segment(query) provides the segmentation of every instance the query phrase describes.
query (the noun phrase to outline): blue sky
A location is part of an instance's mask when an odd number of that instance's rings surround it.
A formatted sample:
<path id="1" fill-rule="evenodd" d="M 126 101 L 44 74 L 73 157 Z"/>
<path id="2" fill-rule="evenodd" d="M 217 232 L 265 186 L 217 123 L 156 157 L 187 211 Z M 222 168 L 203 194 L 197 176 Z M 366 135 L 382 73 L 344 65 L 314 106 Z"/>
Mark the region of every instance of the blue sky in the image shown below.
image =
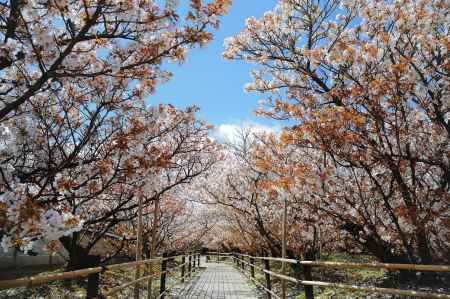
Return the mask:
<path id="1" fill-rule="evenodd" d="M 243 29 L 246 18 L 251 16 L 260 17 L 265 12 L 275 7 L 276 0 L 234 0 L 233 5 L 228 15 L 222 19 L 221 28 L 216 32 L 214 41 L 203 48 L 191 50 L 185 63 L 180 66 L 171 64 L 167 64 L 163 67 L 174 74 L 173 78 L 167 83 L 158 87 L 156 93 L 149 98 L 149 103 L 170 103 L 178 107 L 183 107 L 195 104 L 201 108 L 199 117 L 216 126 L 248 123 L 259 124 L 270 127 L 280 125 L 278 122 L 255 116 L 254 111 L 261 96 L 257 94 L 244 92 L 244 84 L 250 81 L 250 69 L 256 66 L 239 61 L 232 61 L 224 60 L 221 55 L 223 51 L 223 42 L 225 38 L 234 35 Z M 180 0 L 185 3 L 188 0 Z"/>

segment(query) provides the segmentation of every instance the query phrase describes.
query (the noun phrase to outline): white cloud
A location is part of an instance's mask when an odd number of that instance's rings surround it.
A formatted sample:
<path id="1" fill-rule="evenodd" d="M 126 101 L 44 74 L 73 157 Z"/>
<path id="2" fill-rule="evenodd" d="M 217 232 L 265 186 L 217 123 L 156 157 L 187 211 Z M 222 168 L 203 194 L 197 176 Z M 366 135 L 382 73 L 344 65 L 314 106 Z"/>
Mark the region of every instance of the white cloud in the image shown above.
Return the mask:
<path id="1" fill-rule="evenodd" d="M 240 123 L 226 123 L 218 125 L 213 131 L 211 137 L 221 142 L 229 142 L 233 143 L 239 139 L 239 132 L 242 132 L 244 130 L 250 130 L 250 132 L 258 134 L 259 133 L 277 133 L 280 131 L 280 127 L 273 127 L 260 124 L 252 122 L 244 122 Z"/>

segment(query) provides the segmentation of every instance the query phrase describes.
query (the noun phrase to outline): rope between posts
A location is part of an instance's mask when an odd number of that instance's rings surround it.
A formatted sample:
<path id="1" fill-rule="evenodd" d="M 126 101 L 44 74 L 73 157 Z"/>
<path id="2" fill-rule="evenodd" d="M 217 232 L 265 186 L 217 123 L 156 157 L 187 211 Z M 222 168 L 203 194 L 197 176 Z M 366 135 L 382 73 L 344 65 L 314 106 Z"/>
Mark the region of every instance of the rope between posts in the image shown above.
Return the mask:
<path id="1" fill-rule="evenodd" d="M 272 261 L 293 263 L 308 267 L 318 267 L 346 269 L 377 269 L 400 270 L 410 270 L 436 272 L 450 272 L 450 266 L 442 265 L 425 265 L 403 264 L 369 263 L 364 264 L 362 263 L 324 262 L 318 261 L 298 261 L 290 259 L 286 259 L 270 257 L 255 257 L 244 254 L 234 253 L 233 259 L 239 262 L 256 268 L 271 276 L 287 281 L 308 286 L 312 286 L 326 288 L 339 288 L 366 292 L 371 293 L 410 296 L 422 298 L 439 299 L 450 299 L 450 294 L 430 293 L 421 291 L 407 290 L 388 288 L 370 287 L 327 282 L 307 280 L 301 280 L 265 269 L 257 266 L 249 262 L 245 261 L 244 257 L 248 257 L 257 260 L 265 260 Z M 266 291 L 277 297 L 273 292 L 267 289 L 256 280 L 250 276 L 238 266 L 238 270 L 255 283 L 259 285 Z"/>
<path id="2" fill-rule="evenodd" d="M 264 269 L 263 271 L 266 273 L 279 278 L 285 280 L 304 285 L 331 288 L 339 288 L 346 289 L 363 291 L 372 293 L 376 293 L 396 295 L 412 296 L 417 297 L 423 298 L 438 299 L 450 299 L 450 295 L 444 294 L 430 293 L 418 291 L 404 290 L 395 289 L 387 288 L 369 287 L 365 287 L 353 285 L 349 285 L 336 283 L 332 283 L 317 281 L 309 281 L 299 280 L 295 278 L 288 276 L 280 274 Z"/>
<path id="3" fill-rule="evenodd" d="M 255 284 L 263 289 L 267 292 L 268 292 L 276 298 L 280 298 L 277 294 L 267 288 L 261 283 L 254 278 L 250 276 L 244 271 L 243 271 L 238 267 L 237 266 L 238 271 L 242 273 L 243 273 L 243 275 L 252 280 Z M 237 259 L 236 257 L 235 259 Z"/>

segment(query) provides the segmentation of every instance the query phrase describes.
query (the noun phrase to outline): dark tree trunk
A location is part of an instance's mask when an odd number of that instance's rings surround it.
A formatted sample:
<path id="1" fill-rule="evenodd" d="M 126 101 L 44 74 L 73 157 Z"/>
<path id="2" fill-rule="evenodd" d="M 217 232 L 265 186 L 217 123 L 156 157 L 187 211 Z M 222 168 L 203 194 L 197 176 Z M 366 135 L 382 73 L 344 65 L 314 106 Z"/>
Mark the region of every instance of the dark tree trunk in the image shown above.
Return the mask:
<path id="1" fill-rule="evenodd" d="M 64 236 L 59 239 L 61 243 L 67 251 L 69 255 L 69 260 L 66 266 L 66 271 L 72 271 L 77 270 L 89 267 L 90 263 L 88 259 L 89 252 L 84 248 L 80 246 L 78 241 L 79 237 L 79 233 L 73 233 L 72 236 Z"/>
<path id="2" fill-rule="evenodd" d="M 419 228 L 419 230 L 416 234 L 418 247 L 418 252 L 421 260 L 420 263 L 423 264 L 432 264 L 432 259 L 428 242 L 426 233 L 424 228 Z"/>
<path id="3" fill-rule="evenodd" d="M 66 236 L 60 238 L 60 242 L 69 253 L 69 260 L 66 266 L 66 271 L 73 271 L 87 268 L 96 267 L 100 266 L 101 258 L 98 256 L 89 254 L 89 251 L 82 247 L 78 243 L 78 233 L 74 233 L 72 237 Z M 99 273 L 95 273 L 88 276 L 87 293 L 87 298 L 95 298 L 98 296 L 99 288 Z"/>
<path id="4" fill-rule="evenodd" d="M 389 263 L 411 263 L 408 258 L 408 254 L 395 254 L 390 251 L 389 245 L 373 235 L 365 234 L 364 237 L 364 242 L 360 242 L 364 250 L 368 252 L 377 258 L 380 262 Z M 363 226 L 359 224 L 349 222 L 339 227 L 352 235 L 354 240 L 358 240 L 361 236 L 360 232 L 364 232 Z"/>

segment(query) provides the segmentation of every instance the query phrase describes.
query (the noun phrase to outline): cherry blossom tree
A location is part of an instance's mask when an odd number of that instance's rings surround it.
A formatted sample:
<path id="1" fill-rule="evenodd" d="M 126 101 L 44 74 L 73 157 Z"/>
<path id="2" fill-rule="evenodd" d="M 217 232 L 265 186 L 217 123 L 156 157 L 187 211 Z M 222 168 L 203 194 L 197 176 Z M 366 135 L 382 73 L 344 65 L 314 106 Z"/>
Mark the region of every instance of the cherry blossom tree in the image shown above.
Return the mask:
<path id="1" fill-rule="evenodd" d="M 176 192 L 169 192 L 170 198 L 164 198 L 161 203 L 165 206 L 161 207 L 156 229 L 156 234 L 155 251 L 158 255 L 184 252 L 201 249 L 204 243 L 207 242 L 206 238 L 215 226 L 219 218 L 216 218 L 217 214 L 214 210 L 201 206 L 194 202 L 185 200 L 185 195 L 186 189 L 183 185 L 181 188 L 175 188 Z M 152 225 L 148 225 L 145 230 L 144 239 L 148 240 L 147 247 L 151 246 L 151 233 L 154 228 Z M 148 256 L 148 251 L 144 245 L 144 255 Z M 149 220 L 154 220 L 152 219 L 153 214 L 149 214 Z M 148 224 L 153 222 L 147 221 Z"/>
<path id="2" fill-rule="evenodd" d="M 138 116 L 134 114 L 133 119 L 127 122 L 124 129 L 111 141 L 112 149 L 105 152 L 113 154 L 98 161 L 87 177 L 78 184 L 70 184 L 69 194 L 66 203 L 74 214 L 82 215 L 84 220 L 83 228 L 90 230 L 90 240 L 87 244 L 79 239 L 78 233 L 60 239 L 68 251 L 74 254 L 74 261 L 81 260 L 106 233 L 113 232 L 117 235 L 121 235 L 120 224 L 128 221 L 132 221 L 136 218 L 138 205 L 137 197 L 142 197 L 144 211 L 152 206 L 154 201 L 182 185 L 189 184 L 194 179 L 212 166 L 216 159 L 215 155 L 216 145 L 208 137 L 209 127 L 194 118 L 195 108 L 189 108 L 185 111 L 179 111 L 172 107 L 161 105 Z M 82 173 L 74 172 L 72 176 L 72 183 L 84 177 Z M 87 171 L 84 166 L 80 171 Z M 69 175 L 62 180 L 66 181 Z"/>
<path id="3" fill-rule="evenodd" d="M 449 97 L 449 5 L 444 1 L 418 1 L 400 0 L 394 1 L 280 0 L 276 8 L 268 12 L 260 19 L 249 18 L 242 32 L 226 41 L 225 58 L 245 60 L 260 65 L 252 71 L 253 81 L 245 89 L 265 94 L 266 98 L 258 112 L 262 115 L 295 123 L 281 134 L 280 145 L 297 147 L 300 152 L 308 150 L 314 152 L 305 163 L 304 171 L 296 174 L 294 182 L 302 185 L 306 192 L 301 195 L 306 203 L 314 204 L 317 215 L 325 214 L 336 222 L 336 228 L 362 249 L 387 262 L 427 263 L 448 261 L 450 246 L 449 229 L 450 120 Z M 305 181 L 304 176 L 314 182 Z"/>
<path id="4" fill-rule="evenodd" d="M 283 198 L 288 201 L 288 223 L 290 223 L 287 234 L 288 243 L 287 250 L 288 257 L 297 258 L 307 248 L 308 253 L 314 250 L 320 251 L 321 246 L 331 249 L 340 244 L 333 235 L 334 226 L 313 213 L 304 203 L 303 198 L 299 196 L 300 190 L 291 184 L 293 175 L 287 176 L 296 167 L 301 168 L 297 155 L 298 151 L 277 144 L 277 135 L 273 133 L 256 133 L 250 128 L 246 128 L 241 131 L 237 131 L 232 143 L 227 144 L 224 148 L 224 159 L 218 163 L 202 186 L 195 189 L 202 190 L 195 195 L 206 205 L 217 205 L 217 213 L 220 219 L 211 233 L 208 243 L 223 250 L 247 252 L 253 254 L 270 254 L 274 256 L 280 256 L 281 252 Z"/>
<path id="5" fill-rule="evenodd" d="M 45 207 L 69 213 L 84 221 L 76 223 L 83 232 L 65 231 L 58 227 L 54 219 L 47 219 L 52 226 L 44 237 L 50 240 L 60 239 L 70 256 L 71 263 L 77 268 L 92 248 L 108 233 L 112 232 L 121 235 L 120 223 L 135 219 L 138 205 L 136 194 L 143 196 L 144 208 L 165 193 L 180 185 L 190 183 L 194 178 L 210 168 L 215 161 L 216 144 L 208 138 L 209 127 L 195 118 L 196 107 L 181 111 L 169 105 L 144 109 L 140 109 L 121 119 L 118 115 L 114 115 L 114 122 L 106 122 L 97 138 L 91 137 L 92 142 L 86 143 L 80 152 L 81 162 L 61 167 L 56 175 L 49 177 L 42 183 L 35 177 L 40 178 L 39 167 L 33 167 L 33 172 L 28 174 L 26 165 L 14 165 L 15 169 L 24 172 L 20 175 L 28 180 L 22 183 L 27 186 L 27 192 L 34 190 L 34 202 L 35 209 L 25 223 L 22 222 L 23 210 L 11 201 L 9 215 L 15 217 L 4 223 L 6 227 L 16 228 L 20 224 L 26 227 L 18 234 L 12 230 L 11 235 L 14 245 L 25 245 L 42 236 L 39 214 L 42 210 L 42 217 L 49 217 L 51 212 L 45 211 Z M 44 149 L 39 148 L 39 142 L 33 152 L 38 155 L 37 164 L 52 167 L 59 157 L 65 157 L 67 148 L 73 145 L 64 133 L 59 137 L 54 133 L 55 138 L 45 143 Z M 49 147 L 48 142 L 57 145 L 50 152 L 46 151 Z M 26 224 L 37 228 L 27 231 Z M 29 162 L 34 160 L 27 156 L 22 159 Z M 53 233 L 50 229 L 60 229 L 59 233 Z M 43 173 L 47 174 L 48 169 L 43 166 Z M 81 236 L 86 236 L 88 231 L 89 240 Z M 61 238 L 61 233 L 66 236 Z"/>
<path id="6" fill-rule="evenodd" d="M 61 240 L 69 250 L 79 251 L 77 232 L 82 228 L 90 228 L 92 239 L 85 249 L 85 255 L 101 236 L 126 219 L 125 211 L 137 208 L 133 194 L 140 191 L 150 192 L 149 186 L 153 185 L 152 193 L 147 193 L 149 201 L 178 184 L 187 182 L 209 165 L 209 150 L 212 144 L 205 136 L 208 128 L 194 118 L 195 108 L 179 111 L 170 106 L 148 107 L 144 102 L 146 96 L 153 92 L 157 84 L 168 80 L 171 75 L 160 68 L 164 61 L 183 62 L 189 48 L 206 43 L 212 39 L 211 30 L 219 25 L 218 18 L 225 13 L 230 4 L 227 0 L 211 1 L 205 5 L 200 1 L 192 1 L 185 17 L 178 15 L 176 6 L 169 0 L 165 6 L 155 1 L 101 1 L 11 1 L 0 4 L 1 17 L 0 22 L 0 81 L 0 206 L 0 229 L 3 247 L 16 246 L 26 250 L 36 239 Z"/>
<path id="7" fill-rule="evenodd" d="M 183 61 L 189 47 L 211 41 L 212 35 L 208 29 L 218 26 L 218 17 L 225 12 L 230 4 L 229 0 L 220 0 L 204 4 L 197 0 L 192 0 L 189 11 L 184 19 L 179 16 L 172 1 L 167 1 L 165 7 L 153 0 L 131 1 L 101 0 L 94 1 L 8 1 L 0 5 L 1 17 L 1 34 L 2 38 L 0 66 L 2 70 L 1 78 L 2 82 L 0 120 L 4 120 L 32 109 L 34 105 L 46 101 L 54 90 L 60 93 L 68 92 L 79 83 L 92 81 L 96 84 L 126 80 L 131 84 L 134 79 L 139 83 L 134 85 L 134 92 L 151 92 L 157 82 L 168 78 L 169 74 L 161 70 L 159 66 L 164 59 Z M 83 100 L 83 86 L 79 86 L 81 91 L 74 89 Z"/>

